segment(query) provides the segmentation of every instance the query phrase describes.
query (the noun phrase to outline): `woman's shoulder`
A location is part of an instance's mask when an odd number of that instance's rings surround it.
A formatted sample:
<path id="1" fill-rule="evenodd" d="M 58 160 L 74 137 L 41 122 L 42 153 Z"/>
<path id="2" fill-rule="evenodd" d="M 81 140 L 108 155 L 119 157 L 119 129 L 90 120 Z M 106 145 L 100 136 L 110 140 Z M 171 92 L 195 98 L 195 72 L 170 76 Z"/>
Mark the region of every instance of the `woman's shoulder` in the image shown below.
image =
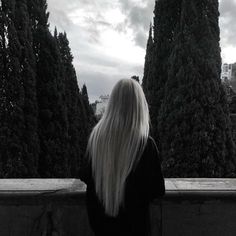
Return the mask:
<path id="1" fill-rule="evenodd" d="M 156 143 L 153 137 L 149 135 L 147 141 L 148 139 L 148 143 L 149 142 L 156 145 Z"/>
<path id="2" fill-rule="evenodd" d="M 151 152 L 155 152 L 159 153 L 158 148 L 156 142 L 153 137 L 149 136 L 148 137 L 146 147 L 147 151 Z"/>
<path id="3" fill-rule="evenodd" d="M 141 164 L 142 164 L 146 165 L 148 163 L 148 165 L 153 162 L 153 159 L 160 159 L 159 155 L 159 151 L 156 143 L 153 137 L 149 136 L 148 138 L 144 149 L 140 160 Z M 145 164 L 143 163 L 147 163 Z"/>

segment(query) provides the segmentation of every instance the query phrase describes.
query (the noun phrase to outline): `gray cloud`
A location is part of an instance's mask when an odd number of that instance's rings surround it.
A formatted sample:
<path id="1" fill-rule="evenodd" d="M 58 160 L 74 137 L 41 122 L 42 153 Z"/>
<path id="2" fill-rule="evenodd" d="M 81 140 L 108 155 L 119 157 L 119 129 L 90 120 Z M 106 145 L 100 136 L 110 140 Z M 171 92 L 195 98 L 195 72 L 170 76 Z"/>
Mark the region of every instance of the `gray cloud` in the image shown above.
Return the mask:
<path id="1" fill-rule="evenodd" d="M 126 33 L 127 31 L 127 21 L 123 21 L 125 22 L 119 23 L 113 28 L 120 33 Z"/>
<path id="2" fill-rule="evenodd" d="M 93 0 L 72 0 L 68 1 L 62 0 L 48 0 L 48 4 L 49 10 L 53 12 L 50 19 L 52 22 L 56 22 L 57 26 L 63 30 L 67 30 L 72 27 L 73 24 L 68 15 L 72 13 L 77 9 L 83 9 L 89 12 L 93 12 L 93 16 L 85 18 L 87 27 L 86 29 L 90 37 L 90 41 L 93 43 L 99 43 L 101 33 L 104 27 L 110 27 L 120 32 L 126 32 L 128 27 L 133 30 L 133 39 L 136 44 L 137 45 L 145 49 L 146 45 L 146 40 L 150 22 L 153 18 L 152 14 L 154 6 L 154 0 L 144 0 L 141 6 L 137 4 L 131 0 L 118 0 L 118 4 L 114 4 L 110 1 L 106 0 L 99 1 Z M 118 23 L 117 25 L 113 26 L 108 22 L 105 21 L 103 17 L 103 11 L 109 8 L 114 8 L 114 5 L 119 8 L 126 17 L 123 23 Z"/>
<path id="3" fill-rule="evenodd" d="M 98 4 L 96 0 L 72 0 L 68 1 L 64 0 L 48 0 L 48 8 L 49 12 L 53 12 L 53 14 L 50 14 L 50 22 L 54 22 L 59 29 L 68 31 L 73 28 L 74 24 L 69 16 L 78 10 L 83 10 L 89 13 L 92 13 L 93 17 L 89 16 L 84 18 L 85 24 L 83 30 L 87 32 L 90 38 L 88 39 L 93 43 L 99 43 L 100 37 L 102 30 L 106 27 L 112 27 L 110 23 L 105 21 L 102 14 L 102 10 L 104 10 L 111 6 L 111 2 L 104 0 Z M 78 22 L 78 27 L 80 27 Z"/>
<path id="4" fill-rule="evenodd" d="M 113 68 L 117 66 L 117 60 L 115 60 L 111 58 L 102 58 L 98 55 L 91 54 L 85 53 L 86 54 L 81 53 L 78 55 L 84 59 L 82 60 L 84 60 L 91 66 L 95 65 L 97 66 L 108 67 Z"/>
<path id="5" fill-rule="evenodd" d="M 55 10 L 55 9 L 59 9 L 65 12 L 65 13 L 69 13 L 75 10 L 76 9 L 85 8 L 83 7 L 94 5 L 94 1 L 92 0 L 71 0 L 67 1 L 63 0 L 48 0 L 48 8 L 50 12 L 50 9 Z"/>
<path id="6" fill-rule="evenodd" d="M 236 46 L 236 0 L 221 0 L 220 5 L 220 20 L 221 36 L 222 46 L 226 45 L 231 46 Z"/>
<path id="7" fill-rule="evenodd" d="M 102 33 L 104 29 L 108 28 L 112 28 L 112 25 L 108 22 L 106 22 L 102 16 L 103 15 L 97 14 L 97 17 L 93 18 L 91 17 L 87 17 L 85 18 L 87 26 L 87 32 L 89 33 L 91 42 L 99 43 L 100 41 L 100 36 Z"/>
<path id="8" fill-rule="evenodd" d="M 130 27 L 133 30 L 134 34 L 134 40 L 136 44 L 137 45 L 145 49 L 146 47 L 147 34 L 149 29 L 150 22 L 152 21 L 153 17 L 153 12 L 155 1 L 148 0 L 144 0 L 142 1 L 142 5 L 135 5 L 133 1 L 129 0 L 119 0 L 122 12 L 127 16 L 126 22 L 126 27 Z"/>
<path id="9" fill-rule="evenodd" d="M 143 48 L 146 48 L 147 40 L 146 32 L 144 31 L 139 31 L 141 32 L 137 32 L 135 36 L 135 41 L 137 45 Z"/>
<path id="10" fill-rule="evenodd" d="M 73 23 L 69 18 L 65 12 L 61 10 L 55 9 L 54 12 L 54 14 L 50 14 L 50 22 L 56 22 L 56 24 L 53 24 L 52 27 L 54 28 L 56 26 L 63 31 L 67 30 L 67 31 L 72 27 Z"/>
<path id="11" fill-rule="evenodd" d="M 232 15 L 233 11 L 234 11 L 236 6 L 236 2 L 233 0 L 222 0 L 219 5 L 220 7 L 221 16 L 223 17 L 228 14 L 231 15 Z"/>

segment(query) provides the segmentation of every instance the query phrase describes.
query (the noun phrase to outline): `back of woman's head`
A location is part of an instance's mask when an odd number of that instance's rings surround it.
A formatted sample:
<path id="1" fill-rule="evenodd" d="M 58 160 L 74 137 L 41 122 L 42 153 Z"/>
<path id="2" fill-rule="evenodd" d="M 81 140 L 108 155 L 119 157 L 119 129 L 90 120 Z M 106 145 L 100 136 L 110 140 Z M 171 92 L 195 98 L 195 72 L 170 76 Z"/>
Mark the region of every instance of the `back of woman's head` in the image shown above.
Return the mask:
<path id="1" fill-rule="evenodd" d="M 87 150 L 91 159 L 93 173 L 97 195 L 104 205 L 106 213 L 113 216 L 117 215 L 124 198 L 125 182 L 127 177 L 137 164 L 145 147 L 149 133 L 149 112 L 147 103 L 142 89 L 138 82 L 132 79 L 122 79 L 117 83 L 113 89 L 109 99 L 108 105 L 103 116 L 93 130 L 89 139 Z"/>

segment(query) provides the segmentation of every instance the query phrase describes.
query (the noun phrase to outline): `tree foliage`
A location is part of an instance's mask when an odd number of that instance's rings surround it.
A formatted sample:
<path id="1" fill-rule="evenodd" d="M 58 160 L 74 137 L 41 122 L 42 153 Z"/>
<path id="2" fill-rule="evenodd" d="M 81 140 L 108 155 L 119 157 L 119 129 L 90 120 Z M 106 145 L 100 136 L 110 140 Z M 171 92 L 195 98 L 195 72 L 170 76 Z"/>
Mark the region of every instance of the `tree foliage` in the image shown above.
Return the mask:
<path id="1" fill-rule="evenodd" d="M 163 160 L 163 168 L 166 176 L 171 177 L 223 177 L 235 175 L 235 166 L 234 145 L 232 138 L 229 116 L 229 112 L 225 92 L 220 80 L 220 73 L 221 63 L 219 42 L 218 9 L 218 0 L 185 1 L 185 0 L 177 1 L 174 6 L 174 1 L 164 1 L 160 0 L 156 3 L 154 23 L 154 54 L 151 63 L 152 76 L 145 78 L 145 84 L 152 84 L 151 89 L 146 89 L 150 101 L 151 117 L 153 124 L 153 132 L 159 139 L 159 145 Z"/>
<path id="2" fill-rule="evenodd" d="M 49 30 L 47 6 L 46 0 L 2 0 L 0 7 L 0 70 L 1 77 L 0 84 L 0 172 L 2 177 L 72 177 L 78 176 L 80 167 L 86 146 L 86 142 L 92 123 L 93 115 L 90 111 L 90 106 L 87 98 L 80 94 L 75 70 L 73 66 L 73 59 L 66 34 L 55 32 L 53 36 Z"/>
<path id="3" fill-rule="evenodd" d="M 90 107 L 88 98 L 87 89 L 85 85 L 82 88 L 81 94 L 78 86 L 76 72 L 74 67 L 72 63 L 73 61 L 73 57 L 70 49 L 69 44 L 66 33 L 61 33 L 57 36 L 56 30 L 54 36 L 57 40 L 59 46 L 60 54 L 62 61 L 61 67 L 64 80 L 65 88 L 65 99 L 67 112 L 68 124 L 68 131 L 69 153 L 68 152 L 69 160 L 69 164 L 70 168 L 71 176 L 78 177 L 80 168 L 83 163 L 83 159 L 90 129 L 91 121 L 93 114 L 89 113 L 90 111 Z"/>
<path id="4" fill-rule="evenodd" d="M 155 140 L 159 140 L 158 123 L 157 118 L 164 96 L 165 84 L 167 80 L 168 74 L 168 59 L 172 50 L 174 42 L 174 34 L 179 17 L 181 8 L 180 5 L 181 0 L 175 1 L 177 0 L 159 0 L 155 2 L 154 14 L 154 18 L 153 33 L 152 30 L 152 26 L 150 26 L 145 59 L 144 72 L 143 82 L 142 85 L 148 101 L 150 109 L 150 114 L 151 122 L 152 126 L 151 133 Z"/>
<path id="5" fill-rule="evenodd" d="M 24 138 L 25 127 L 24 106 L 25 93 L 24 88 L 24 83 L 22 73 L 22 64 L 20 58 L 22 54 L 21 44 L 17 36 L 17 30 L 14 23 L 16 18 L 16 2 L 12 0 L 8 1 L 2 1 L 1 10 L 1 52 L 2 56 L 1 75 L 1 126 L 0 130 L 1 142 L 0 146 L 1 154 L 1 168 L 2 166 L 1 177 L 15 177 L 19 175 L 23 176 L 27 176 L 27 170 L 24 164 L 27 150 L 27 144 Z"/>

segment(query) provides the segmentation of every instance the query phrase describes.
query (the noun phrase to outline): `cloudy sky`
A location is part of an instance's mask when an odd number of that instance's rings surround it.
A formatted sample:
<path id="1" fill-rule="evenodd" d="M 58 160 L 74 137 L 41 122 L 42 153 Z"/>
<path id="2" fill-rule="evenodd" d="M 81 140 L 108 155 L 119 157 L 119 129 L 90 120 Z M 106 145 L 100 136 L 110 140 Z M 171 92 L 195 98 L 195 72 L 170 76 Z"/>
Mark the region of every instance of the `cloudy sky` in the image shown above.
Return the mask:
<path id="1" fill-rule="evenodd" d="M 153 18 L 154 0 L 55 0 L 48 0 L 48 10 L 51 14 L 49 19 L 51 30 L 57 25 L 58 31 L 66 31 L 74 57 L 74 65 L 76 69 L 80 88 L 83 83 L 87 85 L 90 101 L 91 102 L 98 100 L 100 95 L 105 94 L 110 94 L 113 85 L 121 78 L 128 78 L 134 75 L 138 75 L 142 80 L 147 34 L 148 36 L 149 25 Z M 220 0 L 220 16 L 221 40 L 222 56 L 223 62 L 231 63 L 236 61 L 236 0 Z"/>

